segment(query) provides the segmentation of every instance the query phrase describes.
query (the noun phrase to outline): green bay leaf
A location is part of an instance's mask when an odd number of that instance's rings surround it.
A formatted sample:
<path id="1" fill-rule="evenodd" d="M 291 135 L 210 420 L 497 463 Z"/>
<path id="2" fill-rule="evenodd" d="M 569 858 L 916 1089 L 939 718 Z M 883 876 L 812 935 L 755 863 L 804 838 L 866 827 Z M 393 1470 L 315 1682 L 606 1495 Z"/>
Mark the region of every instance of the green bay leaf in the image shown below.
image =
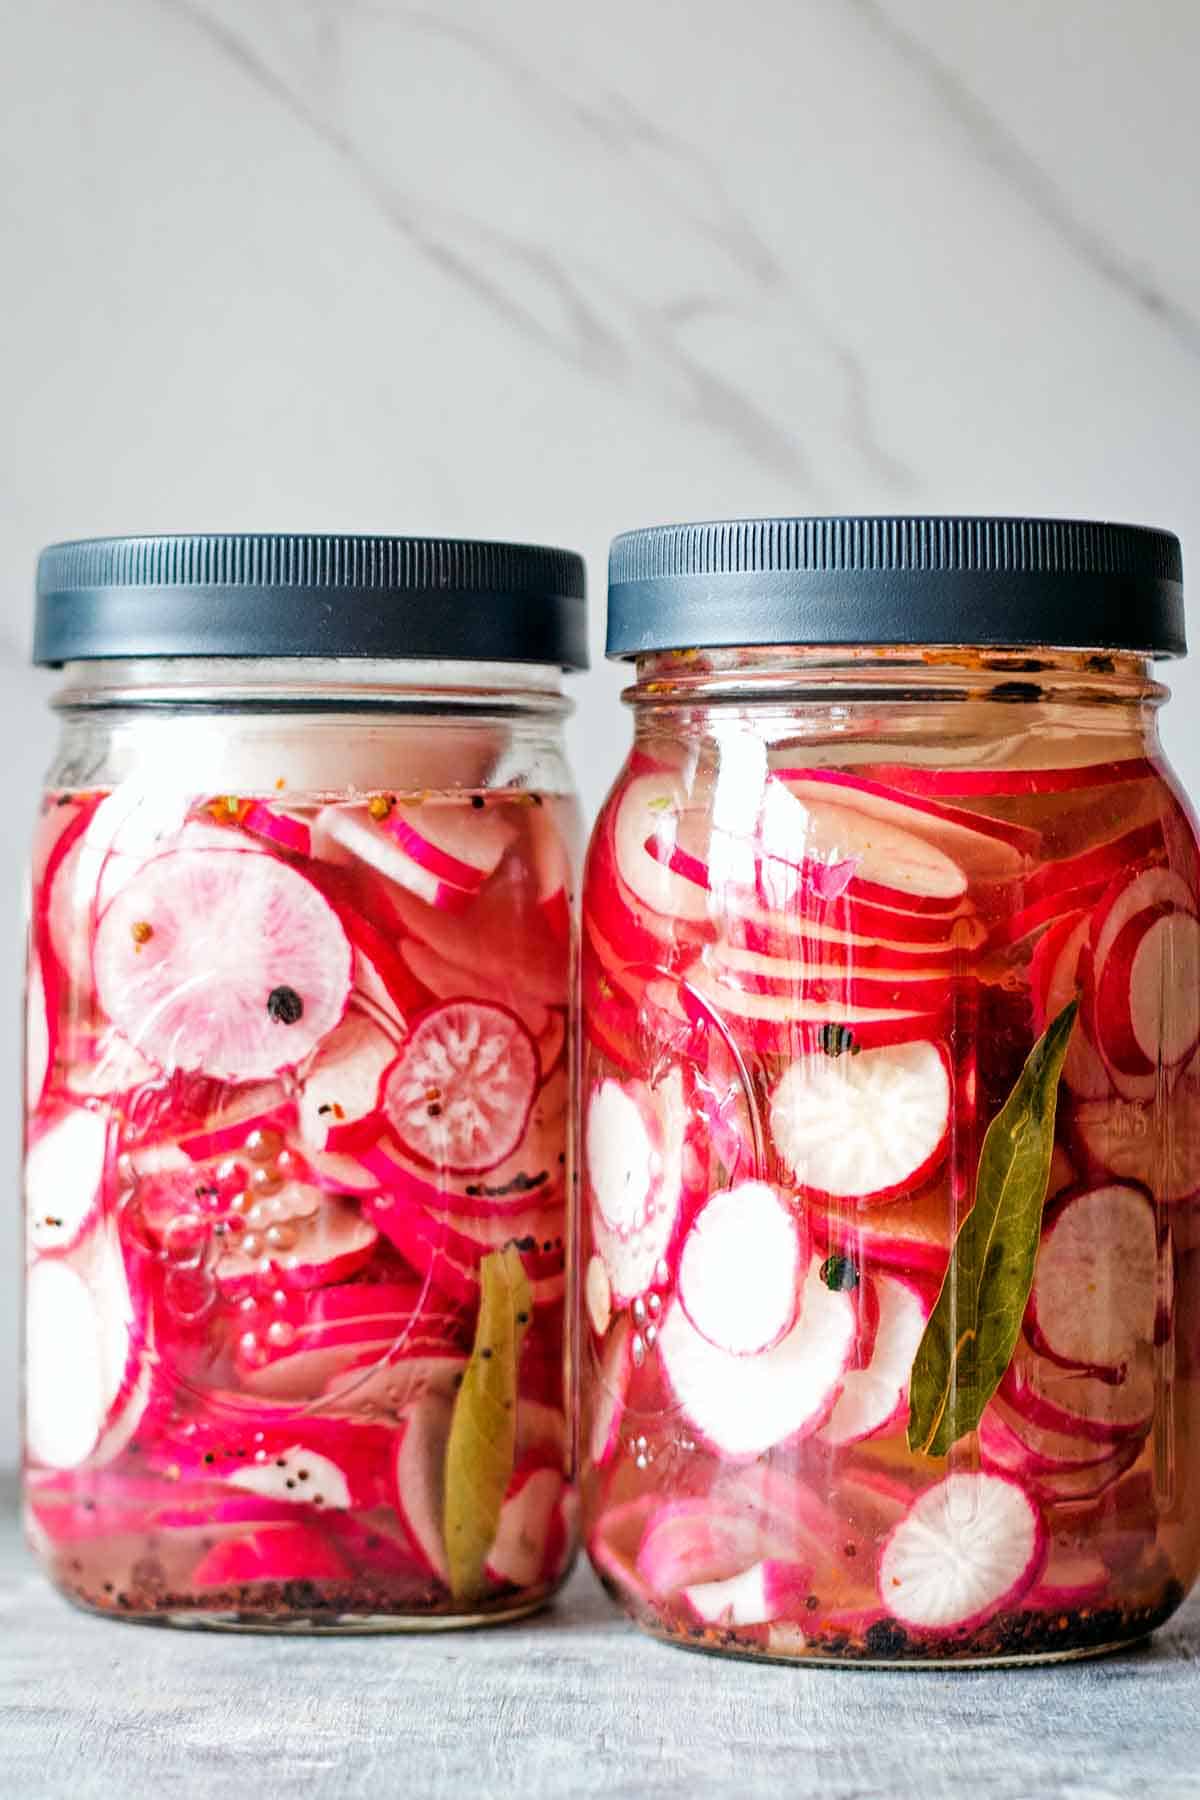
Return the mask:
<path id="1" fill-rule="evenodd" d="M 1034 1046 L 1005 1105 L 989 1125 L 980 1151 L 974 1204 L 958 1230 L 943 1285 L 917 1351 L 910 1379 L 909 1449 L 938 1457 L 976 1426 L 1012 1359 L 1032 1285 L 1053 1148 L 1058 1085 L 1079 1002 L 1074 999 L 1057 1015 Z"/>
<path id="2" fill-rule="evenodd" d="M 481 1298 L 473 1349 L 454 1406 L 445 1460 L 444 1534 L 451 1588 L 456 1599 L 477 1599 L 486 1587 L 484 1568 L 498 1528 L 502 1505 L 513 1471 L 516 1439 L 518 1372 L 521 1345 L 531 1312 L 531 1291 L 518 1251 L 512 1245 L 484 1257 L 480 1268 Z"/>

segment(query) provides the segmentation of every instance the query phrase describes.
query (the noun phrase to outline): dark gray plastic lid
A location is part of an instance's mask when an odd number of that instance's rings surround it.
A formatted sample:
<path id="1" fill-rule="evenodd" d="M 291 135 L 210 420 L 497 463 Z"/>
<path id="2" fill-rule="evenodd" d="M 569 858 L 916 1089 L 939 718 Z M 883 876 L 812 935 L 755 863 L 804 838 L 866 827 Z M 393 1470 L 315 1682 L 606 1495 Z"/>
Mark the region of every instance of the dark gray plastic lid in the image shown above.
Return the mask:
<path id="1" fill-rule="evenodd" d="M 34 663 L 133 657 L 342 657 L 512 661 L 579 669 L 587 667 L 585 571 L 581 556 L 557 548 L 466 540 L 406 537 L 218 534 L 83 540 L 50 546 L 38 560 Z"/>
<path id="2" fill-rule="evenodd" d="M 1159 658 L 1186 654 L 1180 543 L 1171 533 L 1136 526 L 1052 519 L 865 516 L 770 518 L 659 526 L 616 537 L 610 553 L 607 651 L 614 658 L 672 649 L 771 644 L 1033 646 L 1140 652 Z"/>

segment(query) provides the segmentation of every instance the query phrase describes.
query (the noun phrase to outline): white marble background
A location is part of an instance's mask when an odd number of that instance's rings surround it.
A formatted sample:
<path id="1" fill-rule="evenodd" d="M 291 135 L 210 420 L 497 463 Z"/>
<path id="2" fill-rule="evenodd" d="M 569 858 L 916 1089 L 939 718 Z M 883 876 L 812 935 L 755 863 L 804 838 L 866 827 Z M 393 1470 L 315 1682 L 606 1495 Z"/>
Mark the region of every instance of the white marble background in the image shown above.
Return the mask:
<path id="1" fill-rule="evenodd" d="M 1200 10 L 1186 0 L 608 0 L 601 5 L 477 0 L 4 0 L 0 8 L 0 566 L 0 725 L 10 852 L 0 879 L 4 1031 L 0 1073 L 3 1160 L 16 1166 L 18 874 L 26 825 L 51 742 L 47 679 L 26 672 L 33 556 L 47 539 L 109 531 L 317 528 L 510 536 L 578 545 L 590 557 L 599 658 L 605 548 L 615 529 L 658 520 L 776 510 L 949 509 L 1117 516 L 1174 526 L 1200 563 L 1197 433 L 1200 426 Z M 620 755 L 619 675 L 599 665 L 579 686 L 572 747 L 589 804 L 597 803 Z M 0 1274 L 0 1463 L 15 1451 L 16 1200 Z M 1178 669 L 1166 740 L 1185 779 L 1200 793 L 1200 663 Z"/>

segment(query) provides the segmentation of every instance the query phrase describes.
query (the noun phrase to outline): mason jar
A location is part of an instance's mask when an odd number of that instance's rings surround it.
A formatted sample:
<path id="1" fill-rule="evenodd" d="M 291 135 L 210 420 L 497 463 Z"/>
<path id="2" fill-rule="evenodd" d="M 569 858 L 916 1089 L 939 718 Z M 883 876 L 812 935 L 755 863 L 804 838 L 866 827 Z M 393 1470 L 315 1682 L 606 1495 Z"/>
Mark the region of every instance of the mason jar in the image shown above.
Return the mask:
<path id="1" fill-rule="evenodd" d="M 48 1575 L 71 1600 L 100 1613 L 135 1619 L 334 1631 L 497 1621 L 533 1610 L 562 1582 L 574 1549 L 574 1473 L 564 1387 L 565 1205 L 570 1182 L 572 896 L 581 827 L 563 749 L 561 672 L 585 664 L 584 569 L 578 556 L 546 548 L 438 540 L 309 536 L 121 539 L 54 546 L 40 559 L 35 661 L 63 670 L 55 705 L 63 725 L 34 846 L 30 913 L 26 1095 L 25 1501 L 29 1537 Z"/>
<path id="2" fill-rule="evenodd" d="M 1177 1608 L 1200 1568 L 1200 902 L 1195 821 L 1159 746 L 1152 660 L 1184 653 L 1179 544 L 1164 532 L 1056 520 L 773 519 L 632 532 L 612 548 L 609 652 L 633 662 L 634 747 L 594 830 L 583 889 L 580 1272 L 583 1515 L 590 1552 L 603 1581 L 643 1627 L 677 1643 L 750 1656 L 884 1664 L 1045 1660 L 1099 1652 L 1148 1634 Z"/>

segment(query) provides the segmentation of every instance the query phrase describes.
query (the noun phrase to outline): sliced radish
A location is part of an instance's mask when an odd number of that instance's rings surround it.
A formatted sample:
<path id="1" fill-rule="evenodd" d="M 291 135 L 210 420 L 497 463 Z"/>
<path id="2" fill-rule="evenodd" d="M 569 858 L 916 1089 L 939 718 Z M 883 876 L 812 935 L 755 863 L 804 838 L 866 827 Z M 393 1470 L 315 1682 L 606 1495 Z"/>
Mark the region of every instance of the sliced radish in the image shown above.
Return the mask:
<path id="1" fill-rule="evenodd" d="M 466 1358 L 460 1339 L 461 1320 L 425 1301 L 418 1286 L 387 1282 L 316 1288 L 295 1292 L 260 1332 L 243 1333 L 235 1347 L 234 1365 L 241 1383 L 249 1392 L 273 1399 L 310 1401 L 313 1394 L 324 1392 L 331 1404 L 347 1396 L 360 1400 L 377 1382 L 396 1408 L 433 1380 L 450 1382 Z"/>
<path id="2" fill-rule="evenodd" d="M 513 982 L 500 974 L 487 976 L 478 971 L 451 963 L 428 945 L 415 938 L 409 938 L 401 944 L 401 955 L 413 978 L 433 996 L 442 1000 L 469 998 L 511 1008 L 534 1037 L 538 1039 L 549 1026 L 549 1012 L 539 999 L 532 999 L 515 990 Z"/>
<path id="3" fill-rule="evenodd" d="M 695 1586 L 727 1581 L 732 1574 L 741 1573 L 756 1556 L 776 1554 L 785 1556 L 791 1547 L 791 1535 L 782 1521 L 773 1526 L 756 1512 L 724 1505 L 712 1495 L 697 1499 L 685 1498 L 661 1503 L 648 1522 L 637 1552 L 636 1571 L 648 1591 L 660 1599 Z"/>
<path id="4" fill-rule="evenodd" d="M 1084 970 L 1080 963 L 1087 953 L 1091 924 L 1087 913 L 1071 914 L 1050 929 L 1040 941 L 1031 961 L 1030 979 L 1033 992 L 1035 1023 L 1040 1034 L 1077 993 Z M 1062 1079 L 1072 1093 L 1083 1099 L 1103 1098 L 1112 1092 L 1112 1083 L 1102 1058 L 1091 1042 L 1082 1018 L 1073 1030 L 1062 1071 Z"/>
<path id="5" fill-rule="evenodd" d="M 534 808 L 530 815 L 530 837 L 539 915 L 551 937 L 564 944 L 570 941 L 572 910 L 572 878 L 571 859 L 564 839 L 549 808 L 544 804 Z"/>
<path id="6" fill-rule="evenodd" d="M 872 772 L 877 779 L 915 794 L 953 798 L 974 798 L 1048 795 L 1089 787 L 1106 788 L 1123 782 L 1153 778 L 1156 772 L 1152 762 L 1140 757 L 1075 765 L 1038 768 L 995 767 L 932 767 L 915 763 L 874 764 Z"/>
<path id="7" fill-rule="evenodd" d="M 1135 1075 L 1153 1071 L 1160 1064 L 1171 1068 L 1193 1053 L 1200 1038 L 1200 918 L 1169 905 L 1156 905 L 1135 914 L 1113 938 L 1099 974 L 1094 1014 L 1104 1056 L 1116 1070 Z"/>
<path id="8" fill-rule="evenodd" d="M 352 1205 L 328 1197 L 302 1183 L 289 1183 L 275 1193 L 252 1202 L 247 1211 L 235 1216 L 246 1228 L 224 1240 L 229 1246 L 216 1258 L 214 1274 L 221 1294 L 234 1298 L 260 1288 L 307 1288 L 345 1281 L 367 1265 L 378 1241 L 378 1230 Z"/>
<path id="9" fill-rule="evenodd" d="M 683 1161 L 685 1136 L 690 1118 L 680 1070 L 674 1070 L 647 1093 L 653 1111 L 651 1187 L 645 1202 L 628 1210 L 629 1226 L 612 1228 L 600 1210 L 591 1162 L 591 1132 L 585 1150 L 585 1163 L 594 1198 L 591 1213 L 592 1237 L 608 1273 L 614 1303 L 620 1307 L 640 1297 L 651 1285 L 664 1285 L 668 1274 L 665 1260 L 678 1224 L 683 1194 Z M 613 1152 L 613 1146 L 597 1139 L 598 1175 L 605 1187 L 606 1203 L 615 1211 L 622 1203 L 622 1187 L 612 1185 L 611 1170 L 635 1166 L 627 1148 Z M 644 1120 L 639 1121 L 638 1132 L 644 1130 Z"/>
<path id="10" fill-rule="evenodd" d="M 57 1006 L 53 1012 L 43 977 L 41 960 L 35 949 L 31 948 L 28 960 L 24 1073 L 26 1109 L 30 1115 L 37 1109 L 43 1097 L 54 1055 L 53 1047 L 57 1034 Z"/>
<path id="11" fill-rule="evenodd" d="M 227 1476 L 229 1484 L 245 1491 L 284 1502 L 318 1506 L 330 1509 L 346 1509 L 356 1503 L 345 1469 L 334 1459 L 301 1443 L 284 1446 L 273 1454 L 248 1463 Z"/>
<path id="12" fill-rule="evenodd" d="M 1070 1116 L 1071 1141 L 1084 1167 L 1094 1178 L 1136 1183 L 1146 1187 L 1159 1203 L 1170 1205 L 1185 1202 L 1200 1194 L 1200 1060 L 1197 1056 L 1158 1102 L 1141 1103 L 1116 1097 L 1079 1103 Z"/>
<path id="13" fill-rule="evenodd" d="M 431 1391 L 410 1408 L 405 1417 L 395 1463 L 396 1502 L 400 1517 L 431 1572 L 442 1582 L 448 1581 L 448 1567 L 443 1531 L 445 1460 L 453 1409 L 452 1397 Z"/>
<path id="14" fill-rule="evenodd" d="M 884 1544 L 879 1567 L 879 1595 L 888 1612 L 908 1627 L 931 1632 L 965 1631 L 978 1626 L 1019 1599 L 1038 1577 L 1045 1557 L 1046 1531 L 1039 1511 L 1019 1485 L 995 1474 L 952 1474 L 925 1492 Z"/>
<path id="15" fill-rule="evenodd" d="M 1142 1445 L 1140 1439 L 1114 1444 L 1111 1454 L 1102 1462 L 1077 1470 L 1051 1471 L 1031 1478 L 1030 1484 L 1045 1506 L 1070 1505 L 1093 1501 L 1109 1491 L 1133 1467 L 1141 1453 Z"/>
<path id="16" fill-rule="evenodd" d="M 704 1623 L 734 1627 L 764 1624 L 786 1617 L 801 1605 L 812 1589 L 813 1571 L 808 1565 L 764 1558 L 737 1574 L 721 1579 L 694 1583 L 684 1588 L 683 1596 L 694 1615 Z"/>
<path id="17" fill-rule="evenodd" d="M 657 1158 L 652 1103 L 643 1088 L 631 1090 L 611 1079 L 603 1081 L 589 1099 L 585 1131 L 585 1151 L 589 1177 L 599 1216 L 615 1231 L 631 1231 L 643 1226 L 656 1181 Z"/>
<path id="18" fill-rule="evenodd" d="M 1065 1369 L 1019 1344 L 999 1390 L 1020 1416 L 1049 1429 L 1101 1442 L 1144 1436 L 1153 1421 L 1157 1387 L 1153 1349 L 1147 1344 L 1126 1364 L 1121 1381 L 1110 1381 L 1084 1371 Z"/>
<path id="19" fill-rule="evenodd" d="M 853 1351 L 856 1326 L 854 1305 L 845 1293 L 833 1291 L 822 1281 L 820 1259 L 814 1259 L 803 1287 L 798 1322 L 775 1348 L 754 1356 L 735 1356 L 714 1347 L 692 1326 L 678 1301 L 666 1310 L 658 1342 L 664 1373 L 684 1414 L 696 1432 L 727 1458 L 754 1458 L 775 1445 L 813 1432 L 824 1422 L 836 1398 L 839 1384 Z"/>
<path id="20" fill-rule="evenodd" d="M 403 1047 L 384 1087 L 384 1107 L 403 1145 L 434 1167 L 460 1172 L 481 1172 L 495 1167 L 514 1152 L 524 1133 L 538 1085 L 539 1066 L 534 1041 L 515 1015 L 496 1005 L 456 1000 L 434 1008 L 422 1018 Z"/>
<path id="21" fill-rule="evenodd" d="M 698 923 L 708 918 L 709 897 L 703 863 L 679 839 L 700 822 L 701 814 L 688 808 L 683 786 L 668 774 L 646 774 L 626 784 L 616 804 L 611 825 L 617 870 L 634 897 L 654 914 Z"/>
<path id="22" fill-rule="evenodd" d="M 1111 1574 L 1103 1560 L 1097 1555 L 1054 1542 L 1051 1546 L 1045 1569 L 1026 1597 L 1029 1607 L 1054 1611 L 1090 1607 L 1105 1600 L 1110 1590 Z"/>
<path id="23" fill-rule="evenodd" d="M 847 1372 L 831 1415 L 819 1434 L 823 1442 L 840 1447 L 901 1428 L 906 1419 L 909 1377 L 931 1308 L 927 1296 L 919 1288 L 894 1276 L 880 1274 L 872 1283 L 878 1296 L 878 1319 L 873 1352 L 865 1367 Z"/>
<path id="24" fill-rule="evenodd" d="M 951 1087 L 945 1054 L 934 1043 L 920 1042 L 857 1055 L 809 1056 L 798 1059 L 782 1074 L 770 1102 L 770 1130 L 783 1165 L 804 1190 L 826 1196 L 879 1202 L 914 1188 L 927 1178 L 945 1154 L 950 1121 Z"/>
<path id="25" fill-rule="evenodd" d="M 1030 1332 L 1036 1347 L 1058 1362 L 1100 1373 L 1119 1374 L 1141 1348 L 1153 1343 L 1157 1307 L 1159 1254 L 1157 1225 L 1152 1204 L 1142 1189 L 1112 1185 L 1068 1194 L 1054 1204 L 1044 1226 L 1030 1302 Z"/>
<path id="26" fill-rule="evenodd" d="M 719 981 L 752 994 L 779 995 L 791 999 L 800 1011 L 812 1004 L 841 1004 L 860 1009 L 898 1008 L 936 1013 L 945 1003 L 948 982 L 954 978 L 954 969 L 945 966 L 919 971 L 878 966 L 861 972 L 852 965 L 774 958 L 717 946 L 706 955 L 706 964 Z"/>
<path id="27" fill-rule="evenodd" d="M 939 1282 L 944 1274 L 958 1223 L 952 1194 L 947 1185 L 939 1181 L 912 1196 L 891 1201 L 884 1207 L 843 1212 L 839 1210 L 813 1211 L 811 1216 L 818 1238 L 828 1249 L 843 1251 L 857 1264 L 870 1271 L 882 1267 L 903 1275 L 928 1276 Z"/>
<path id="28" fill-rule="evenodd" d="M 385 815 L 381 823 L 413 861 L 439 879 L 474 893 L 495 870 L 516 835 L 513 826 L 477 795 L 480 804 L 465 808 L 460 797 L 447 801 L 397 802 Z"/>
<path id="29" fill-rule="evenodd" d="M 442 878 L 420 863 L 364 808 L 349 808 L 337 803 L 326 808 L 316 818 L 312 830 L 312 850 L 314 857 L 343 866 L 363 863 L 432 907 L 459 912 L 471 903 L 472 891 Z"/>
<path id="30" fill-rule="evenodd" d="M 71 1106 L 60 1113 L 32 1139 L 25 1158 L 25 1191 L 28 1238 L 34 1251 L 69 1249 L 93 1220 L 100 1202 L 110 1127 L 104 1113 Z"/>
<path id="31" fill-rule="evenodd" d="M 936 845 L 889 820 L 870 816 L 859 807 L 837 803 L 807 789 L 800 793 L 777 775 L 766 784 L 760 824 L 761 849 L 766 863 L 766 888 L 774 903 L 786 906 L 800 876 L 800 884 L 832 899 L 840 895 L 917 911 L 952 912 L 966 893 L 967 880 L 959 864 Z"/>
<path id="32" fill-rule="evenodd" d="M 515 1470 L 503 1503 L 496 1534 L 486 1559 L 485 1572 L 494 1584 L 532 1590 L 545 1579 L 552 1530 L 566 1483 L 561 1469 L 534 1458 Z"/>
<path id="33" fill-rule="evenodd" d="M 721 1022 L 759 1054 L 789 1056 L 823 1052 L 826 1044 L 851 1051 L 914 1043 L 941 1032 L 947 1022 L 948 991 L 937 1013 L 892 1007 L 858 1007 L 847 1003 L 811 1000 L 793 995 L 755 994 L 717 980 L 703 970 L 692 968 L 678 986 L 678 1002 L 687 1017 L 704 1030 Z M 647 991 L 649 998 L 668 1011 L 676 998 L 673 983 L 652 981 Z"/>
<path id="34" fill-rule="evenodd" d="M 985 1463 L 1027 1480 L 1045 1474 L 1063 1474 L 1093 1468 L 1108 1461 L 1112 1453 L 1112 1445 L 1053 1430 L 1037 1424 L 1015 1412 L 1002 1398 L 994 1398 L 985 1411 L 978 1427 L 980 1454 Z"/>
<path id="35" fill-rule="evenodd" d="M 336 1149 L 346 1128 L 355 1126 L 375 1112 L 379 1104 L 383 1075 L 396 1058 L 397 1040 L 367 1014 L 352 1005 L 339 1026 L 322 1042 L 308 1063 L 300 1069 L 299 1126 L 303 1142 L 319 1150 Z"/>
<path id="36" fill-rule="evenodd" d="M 361 1203 L 370 1220 L 395 1246 L 409 1264 L 450 1301 L 470 1307 L 478 1304 L 480 1263 L 490 1249 L 514 1242 L 522 1249 L 522 1259 L 530 1280 L 533 1301 L 536 1306 L 552 1305 L 561 1298 L 565 1288 L 563 1232 L 560 1208 L 534 1218 L 535 1230 L 518 1236 L 512 1220 L 502 1218 L 490 1232 L 486 1220 L 453 1220 L 427 1212 L 397 1188 Z M 470 1235 L 461 1228 L 470 1222 Z"/>
<path id="37" fill-rule="evenodd" d="M 697 1216 L 682 1246 L 677 1284 L 678 1300 L 690 1323 L 710 1344 L 736 1355 L 752 1355 L 775 1346 L 795 1324 L 802 1255 L 807 1265 L 807 1250 L 796 1215 L 778 1191 L 763 1182 L 746 1182 L 711 1196 Z"/>
<path id="38" fill-rule="evenodd" d="M 109 1016 L 138 1050 L 165 1069 L 199 1069 L 223 1079 L 252 1080 L 294 1067 L 339 1023 L 350 990 L 351 947 L 334 912 L 304 875 L 270 856 L 208 850 L 171 852 L 150 862 L 121 889 L 100 920 L 95 947 L 95 972 L 99 998 Z"/>
<path id="39" fill-rule="evenodd" d="M 130 1096 L 132 1090 L 161 1082 L 161 1072 L 117 1031 L 111 1028 L 98 1033 L 74 1035 L 67 1038 L 63 1048 L 63 1060 L 66 1065 L 65 1086 L 72 1096 L 84 1100 L 95 1098 L 107 1099 L 115 1095 Z"/>
<path id="40" fill-rule="evenodd" d="M 543 929 L 536 909 L 530 906 L 526 891 L 514 877 L 522 872 L 510 858 L 462 915 L 427 905 L 406 891 L 395 890 L 388 895 L 399 933 L 418 941 L 455 969 L 469 971 L 481 981 L 508 983 L 510 1006 L 565 1006 L 569 984 L 569 945 Z"/>
<path id="41" fill-rule="evenodd" d="M 271 805 L 256 801 L 245 802 L 239 813 L 237 822 L 244 830 L 280 849 L 305 858 L 311 854 L 311 828 L 306 821 Z"/>
<path id="42" fill-rule="evenodd" d="M 584 1297 L 587 1316 L 598 1338 L 606 1337 L 612 1317 L 612 1294 L 610 1281 L 602 1258 L 594 1253 L 589 1259 L 584 1279 Z"/>
<path id="43" fill-rule="evenodd" d="M 1013 879 L 1040 853 L 1041 835 L 1031 828 L 975 814 L 914 793 L 900 795 L 881 780 L 840 770 L 776 767 L 773 773 L 800 802 L 822 804 L 832 799 L 882 823 L 925 838 L 971 869 L 973 874 L 984 879 Z"/>
<path id="44" fill-rule="evenodd" d="M 632 1324 L 628 1317 L 621 1317 L 606 1346 L 589 1393 L 591 1408 L 590 1451 L 591 1461 L 596 1468 L 602 1468 L 614 1458 L 620 1446 L 622 1424 L 633 1369 L 632 1354 Z"/>
<path id="45" fill-rule="evenodd" d="M 30 1458 L 56 1468 L 75 1468 L 89 1459 L 97 1465 L 111 1461 L 126 1447 L 148 1402 L 150 1363 L 142 1358 L 143 1345 L 119 1250 L 108 1232 L 95 1229 L 81 1245 L 78 1266 L 56 1257 L 36 1261 L 27 1277 L 25 1321 L 25 1426 Z"/>
<path id="46" fill-rule="evenodd" d="M 205 1553 L 191 1572 L 190 1583 L 198 1591 L 295 1582 L 344 1582 L 352 1579 L 352 1568 L 324 1535 L 304 1523 L 285 1523 L 264 1526 L 245 1536 L 224 1540 Z"/>

